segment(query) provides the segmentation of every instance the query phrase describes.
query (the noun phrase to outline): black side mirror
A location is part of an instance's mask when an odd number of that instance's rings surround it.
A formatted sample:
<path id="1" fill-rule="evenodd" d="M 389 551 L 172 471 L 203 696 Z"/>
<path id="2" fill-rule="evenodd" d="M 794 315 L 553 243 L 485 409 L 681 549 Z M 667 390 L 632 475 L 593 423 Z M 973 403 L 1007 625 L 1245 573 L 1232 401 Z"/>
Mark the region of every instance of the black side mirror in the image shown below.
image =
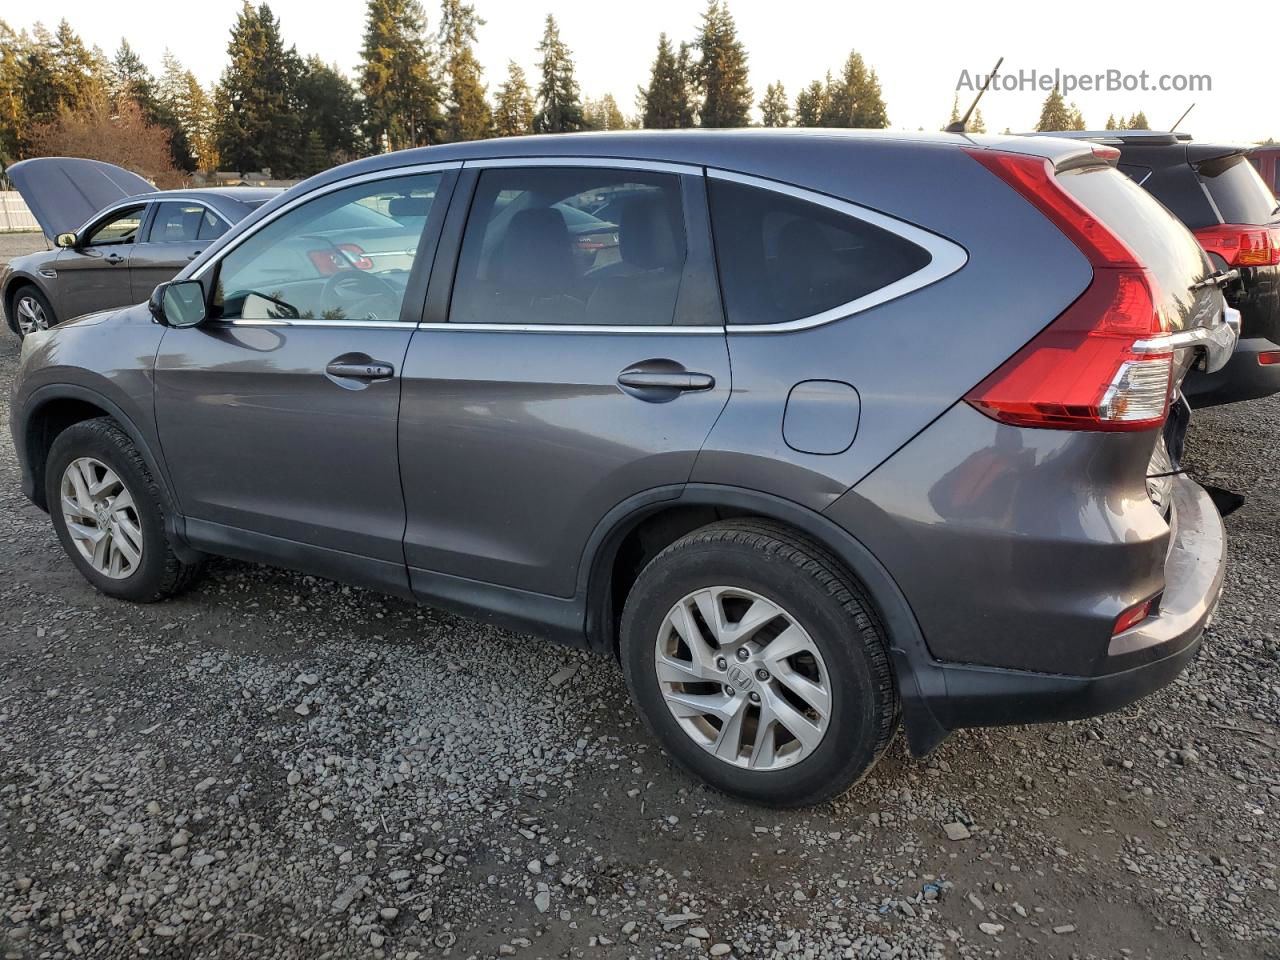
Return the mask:
<path id="1" fill-rule="evenodd" d="M 149 311 L 157 321 L 167 326 L 178 328 L 193 327 L 207 319 L 207 309 L 203 286 L 197 279 L 162 283 L 155 288 L 148 302 Z"/>

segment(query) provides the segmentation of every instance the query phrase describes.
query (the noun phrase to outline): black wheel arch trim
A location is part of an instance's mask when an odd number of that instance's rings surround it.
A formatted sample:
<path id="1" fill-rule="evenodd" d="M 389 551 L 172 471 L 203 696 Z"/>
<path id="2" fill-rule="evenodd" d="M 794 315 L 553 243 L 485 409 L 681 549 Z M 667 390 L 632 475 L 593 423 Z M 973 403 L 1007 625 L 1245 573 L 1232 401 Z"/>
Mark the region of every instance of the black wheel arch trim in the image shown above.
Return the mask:
<path id="1" fill-rule="evenodd" d="M 950 732 L 935 715 L 931 702 L 946 697 L 946 665 L 933 660 L 927 649 L 923 634 L 903 592 L 880 561 L 856 537 L 826 517 L 802 505 L 771 494 L 727 485 L 690 483 L 650 489 L 618 504 L 604 517 L 588 541 L 579 570 L 578 594 L 586 599 L 586 636 L 590 648 L 616 656 L 610 625 L 612 614 L 608 583 L 616 552 L 625 538 L 642 520 L 670 506 L 706 506 L 739 510 L 781 521 L 815 538 L 835 554 L 859 580 L 866 591 L 886 631 L 897 680 L 908 743 L 912 753 L 922 757 L 942 742 Z"/>
<path id="2" fill-rule="evenodd" d="M 42 495 L 34 482 L 34 465 L 29 462 L 29 427 L 33 417 L 44 407 L 59 400 L 77 400 L 100 408 L 115 421 L 136 446 L 158 484 L 164 499 L 165 525 L 175 552 L 185 562 L 194 563 L 203 555 L 187 544 L 184 519 L 162 460 L 155 455 L 150 444 L 134 420 L 116 402 L 97 391 L 79 384 L 54 384 L 40 385 L 25 397 L 15 420 L 14 439 L 21 438 L 22 490 L 30 500 L 47 512 L 48 506 L 42 502 Z"/>

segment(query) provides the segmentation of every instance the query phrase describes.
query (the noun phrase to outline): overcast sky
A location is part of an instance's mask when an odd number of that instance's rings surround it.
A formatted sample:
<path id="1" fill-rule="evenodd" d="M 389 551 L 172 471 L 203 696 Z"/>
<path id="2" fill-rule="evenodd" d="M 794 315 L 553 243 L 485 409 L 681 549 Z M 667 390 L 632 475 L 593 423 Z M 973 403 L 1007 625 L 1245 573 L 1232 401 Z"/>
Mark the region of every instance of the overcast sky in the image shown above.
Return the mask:
<path id="1" fill-rule="evenodd" d="M 1025 3 L 855 2 L 843 0 L 729 0 L 747 53 L 757 103 L 768 82 L 782 80 L 791 99 L 810 80 L 839 69 L 851 48 L 860 51 L 880 77 L 893 129 L 935 129 L 946 121 L 961 70 L 984 74 L 1002 54 L 1006 59 L 1004 72 L 1061 70 L 1083 75 L 1109 70 L 1150 73 L 1152 81 L 1165 74 L 1208 74 L 1213 80 L 1210 92 L 1077 92 L 1068 96 L 1080 106 L 1090 127 L 1102 128 L 1108 114 L 1144 110 L 1153 127 L 1169 127 L 1193 100 L 1198 104 L 1182 128 L 1202 139 L 1256 140 L 1280 136 L 1280 110 L 1274 109 L 1274 67 L 1258 55 L 1243 55 L 1239 31 L 1219 32 L 1209 39 L 1188 24 L 1201 16 L 1192 8 L 1178 16 L 1172 4 L 1082 4 L 1057 17 L 1049 7 Z M 480 29 L 477 51 L 491 91 L 500 83 L 510 58 L 533 74 L 544 16 L 553 12 L 574 55 L 583 96 L 614 95 L 625 114 L 635 113 L 635 88 L 646 80 L 660 30 L 677 40 L 694 38 L 704 0 L 540 0 L 473 0 L 486 25 Z M 215 81 L 223 69 L 228 31 L 241 4 L 236 0 L 126 0 L 120 3 L 85 0 L 38 3 L 0 0 L 0 17 L 16 28 L 67 18 L 83 38 L 111 53 L 124 34 L 155 71 L 166 46 L 205 83 Z M 359 0 L 274 0 L 269 5 L 282 22 L 285 39 L 305 55 L 314 53 L 354 74 L 361 43 L 365 4 Z M 982 107 L 989 130 L 1025 130 L 1035 125 L 1044 91 L 988 92 Z M 430 30 L 435 30 L 437 4 L 425 0 Z"/>

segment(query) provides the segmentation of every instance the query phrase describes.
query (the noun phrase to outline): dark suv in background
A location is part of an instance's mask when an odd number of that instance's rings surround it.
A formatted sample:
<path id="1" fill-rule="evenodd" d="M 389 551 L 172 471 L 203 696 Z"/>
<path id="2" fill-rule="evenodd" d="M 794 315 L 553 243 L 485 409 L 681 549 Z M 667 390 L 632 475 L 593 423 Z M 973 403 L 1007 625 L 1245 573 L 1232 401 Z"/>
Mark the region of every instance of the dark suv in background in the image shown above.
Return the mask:
<path id="1" fill-rule="evenodd" d="M 1248 159 L 1252 146 L 1194 141 L 1190 134 L 1155 131 L 1095 131 L 1091 132 L 1050 133 L 1045 136 L 1081 138 L 1116 147 L 1120 153 L 1118 168 L 1155 196 L 1191 229 L 1218 269 L 1238 271 L 1238 279 L 1224 287 L 1228 302 L 1241 312 L 1241 339 L 1231 363 L 1216 373 L 1192 373 L 1182 389 L 1194 407 L 1264 397 L 1280 391 L 1280 204 Z"/>
<path id="2" fill-rule="evenodd" d="M 799 805 L 838 793 L 871 769 L 902 719 L 912 750 L 922 755 L 959 727 L 1079 718 L 1124 705 L 1168 682 L 1193 658 L 1223 582 L 1224 528 L 1206 492 L 1177 469 L 1188 413 L 1177 389 L 1193 363 L 1217 369 L 1236 346 L 1234 319 L 1192 234 L 1114 166 L 1114 149 L 1051 139 L 757 130 L 536 137 L 454 144 L 374 157 L 310 178 L 231 228 L 146 305 L 82 318 L 26 337 L 10 418 L 27 496 L 48 512 L 70 560 L 103 594 L 143 602 L 189 586 L 209 553 L 269 562 L 472 613 L 619 656 L 637 709 L 676 760 L 720 789 L 762 802 Z M 610 196 L 608 240 L 584 244 L 572 222 Z"/>

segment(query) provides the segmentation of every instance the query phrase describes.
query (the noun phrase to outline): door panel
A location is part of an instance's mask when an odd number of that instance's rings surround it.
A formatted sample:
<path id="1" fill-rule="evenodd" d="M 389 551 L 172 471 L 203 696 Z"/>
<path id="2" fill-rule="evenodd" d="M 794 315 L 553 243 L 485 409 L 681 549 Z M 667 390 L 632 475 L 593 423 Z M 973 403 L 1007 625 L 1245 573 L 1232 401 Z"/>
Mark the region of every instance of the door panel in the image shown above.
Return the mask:
<path id="1" fill-rule="evenodd" d="M 568 333 L 422 328 L 414 336 L 404 370 L 400 438 L 403 485 L 408 518 L 404 554 L 411 569 L 435 571 L 557 596 L 571 596 L 582 550 L 595 525 L 618 502 L 639 491 L 687 481 L 697 454 L 729 395 L 729 365 L 724 333 L 719 327 L 689 334 L 584 332 Z M 617 383 L 624 371 L 658 357 L 714 379 L 714 387 L 665 399 L 639 397 Z"/>
<path id="2" fill-rule="evenodd" d="M 130 263 L 138 233 L 145 214 L 145 208 L 140 206 L 114 211 L 81 234 L 82 246 L 63 250 L 56 262 L 57 281 L 53 286 L 56 312 L 60 321 L 96 311 L 129 305 L 135 302 L 131 288 Z"/>
<path id="3" fill-rule="evenodd" d="M 396 455 L 396 423 L 400 387 L 394 376 L 370 381 L 332 376 L 325 369 L 336 359 L 362 355 L 400 369 L 413 327 L 234 324 L 215 321 L 194 329 L 166 329 L 156 361 L 156 414 L 164 454 L 187 517 L 381 560 L 403 563 L 401 540 L 404 522 Z"/>
<path id="4" fill-rule="evenodd" d="M 399 444 L 407 519 L 405 550 L 412 585 L 423 597 L 441 595 L 441 573 L 554 597 L 572 597 L 583 547 L 609 509 L 635 493 L 687 483 L 699 451 L 726 402 L 731 384 L 728 354 L 712 263 L 702 178 L 665 169 L 593 168 L 588 160 L 524 166 L 518 161 L 465 174 L 458 189 L 470 202 L 453 203 L 427 299 L 426 321 L 411 341 L 403 375 Z"/>

